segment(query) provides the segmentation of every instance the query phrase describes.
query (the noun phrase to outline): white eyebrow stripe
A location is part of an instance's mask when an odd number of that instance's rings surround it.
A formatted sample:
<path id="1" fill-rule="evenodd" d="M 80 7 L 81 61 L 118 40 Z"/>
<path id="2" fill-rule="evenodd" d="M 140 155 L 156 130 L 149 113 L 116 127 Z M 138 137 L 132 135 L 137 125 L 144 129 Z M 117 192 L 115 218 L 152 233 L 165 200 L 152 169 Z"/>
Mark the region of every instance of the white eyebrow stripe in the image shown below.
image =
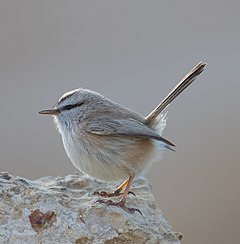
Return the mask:
<path id="1" fill-rule="evenodd" d="M 75 91 L 71 93 L 69 93 L 60 98 L 58 102 L 58 105 L 68 98 L 72 96 L 75 92 Z"/>

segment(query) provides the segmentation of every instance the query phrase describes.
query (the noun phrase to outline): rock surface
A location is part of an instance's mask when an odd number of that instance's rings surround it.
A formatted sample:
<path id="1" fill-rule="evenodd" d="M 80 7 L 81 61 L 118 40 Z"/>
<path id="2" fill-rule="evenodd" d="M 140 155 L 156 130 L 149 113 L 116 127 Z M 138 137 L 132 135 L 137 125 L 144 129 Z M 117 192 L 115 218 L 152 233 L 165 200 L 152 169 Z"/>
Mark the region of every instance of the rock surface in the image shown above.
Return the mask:
<path id="1" fill-rule="evenodd" d="M 173 232 L 171 225 L 164 218 L 156 203 L 152 194 L 150 185 L 145 178 L 140 178 L 134 181 L 133 187 L 131 189 L 137 196 L 129 195 L 126 205 L 140 210 L 142 215 L 137 212 L 130 214 L 120 208 L 103 204 L 95 203 L 100 198 L 91 194 L 96 190 L 113 191 L 115 185 L 111 183 L 100 182 L 83 175 L 72 175 L 57 178 L 49 177 L 42 178 L 38 180 L 29 180 L 19 177 L 12 176 L 7 173 L 0 173 L 0 243 L 80 243 L 103 243 L 107 244 L 120 243 L 159 243 L 163 244 L 170 243 L 180 243 L 181 234 Z"/>

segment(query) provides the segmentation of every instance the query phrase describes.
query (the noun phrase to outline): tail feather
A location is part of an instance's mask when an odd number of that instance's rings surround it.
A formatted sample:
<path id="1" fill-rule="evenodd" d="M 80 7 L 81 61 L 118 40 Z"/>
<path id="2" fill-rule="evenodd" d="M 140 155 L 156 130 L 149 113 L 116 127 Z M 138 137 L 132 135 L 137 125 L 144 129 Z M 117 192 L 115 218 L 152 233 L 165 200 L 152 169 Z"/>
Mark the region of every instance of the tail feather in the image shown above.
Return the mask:
<path id="1" fill-rule="evenodd" d="M 176 85 L 173 89 L 162 101 L 146 118 L 145 124 L 150 124 L 154 123 L 154 121 L 159 115 L 175 98 L 192 83 L 203 70 L 206 65 L 206 63 L 202 62 L 200 62 Z"/>

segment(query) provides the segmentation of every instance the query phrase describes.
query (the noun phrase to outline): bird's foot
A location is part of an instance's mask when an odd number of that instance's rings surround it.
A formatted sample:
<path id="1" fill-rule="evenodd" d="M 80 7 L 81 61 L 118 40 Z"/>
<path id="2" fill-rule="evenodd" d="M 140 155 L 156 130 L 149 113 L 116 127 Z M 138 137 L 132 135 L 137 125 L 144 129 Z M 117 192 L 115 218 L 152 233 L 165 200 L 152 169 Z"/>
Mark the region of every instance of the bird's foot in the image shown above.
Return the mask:
<path id="1" fill-rule="evenodd" d="M 97 195 L 103 197 L 117 197 L 122 195 L 124 193 L 122 193 L 118 191 L 111 192 L 111 193 L 103 191 L 96 191 L 92 194 L 95 195 Z"/>
<path id="2" fill-rule="evenodd" d="M 114 190 L 116 191 L 110 193 L 103 191 L 96 191 L 92 194 L 95 195 L 97 195 L 103 197 L 108 197 L 106 198 L 111 197 L 115 197 L 122 196 L 123 194 L 122 192 L 117 189 L 118 190 Z M 132 195 L 136 196 L 134 192 L 130 191 L 129 190 L 128 194 L 132 194 Z"/>
<path id="3" fill-rule="evenodd" d="M 116 206 L 121 208 L 127 212 L 132 214 L 136 212 L 138 212 L 142 215 L 141 211 L 135 208 L 129 208 L 125 206 L 125 202 L 126 200 L 127 199 L 123 198 L 118 202 L 114 202 L 111 200 L 104 200 L 100 199 L 95 202 L 99 203 L 103 203 L 107 205 L 109 205 Z"/>

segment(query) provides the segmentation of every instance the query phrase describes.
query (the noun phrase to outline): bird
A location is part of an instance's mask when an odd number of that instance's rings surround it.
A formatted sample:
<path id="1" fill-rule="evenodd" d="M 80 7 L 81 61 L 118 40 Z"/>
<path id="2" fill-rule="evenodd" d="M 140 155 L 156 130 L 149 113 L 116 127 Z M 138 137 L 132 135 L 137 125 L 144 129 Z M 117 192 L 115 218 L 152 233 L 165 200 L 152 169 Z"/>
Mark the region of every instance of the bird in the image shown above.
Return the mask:
<path id="1" fill-rule="evenodd" d="M 196 66 L 191 69 L 162 101 L 162 102 L 145 117 L 142 116 L 130 109 L 113 101 L 98 93 L 84 88 L 79 88 L 68 92 L 61 96 L 57 103 L 53 108 L 40 111 L 39 114 L 48 115 L 52 115 L 57 128 L 61 135 L 64 147 L 67 154 L 74 166 L 82 172 L 94 178 L 106 181 L 114 181 L 125 180 L 114 191 L 109 193 L 96 191 L 94 194 L 107 198 L 121 196 L 121 200 L 117 201 L 99 199 L 97 202 L 109 205 L 117 206 L 130 213 L 137 211 L 141 213 L 139 209 L 127 207 L 125 203 L 129 193 L 133 180 L 138 176 L 145 173 L 154 162 L 159 160 L 161 153 L 164 149 L 174 150 L 175 145 L 161 135 L 166 124 L 166 114 L 164 110 L 177 96 L 191 84 L 204 69 L 207 63 L 199 62 Z"/>

